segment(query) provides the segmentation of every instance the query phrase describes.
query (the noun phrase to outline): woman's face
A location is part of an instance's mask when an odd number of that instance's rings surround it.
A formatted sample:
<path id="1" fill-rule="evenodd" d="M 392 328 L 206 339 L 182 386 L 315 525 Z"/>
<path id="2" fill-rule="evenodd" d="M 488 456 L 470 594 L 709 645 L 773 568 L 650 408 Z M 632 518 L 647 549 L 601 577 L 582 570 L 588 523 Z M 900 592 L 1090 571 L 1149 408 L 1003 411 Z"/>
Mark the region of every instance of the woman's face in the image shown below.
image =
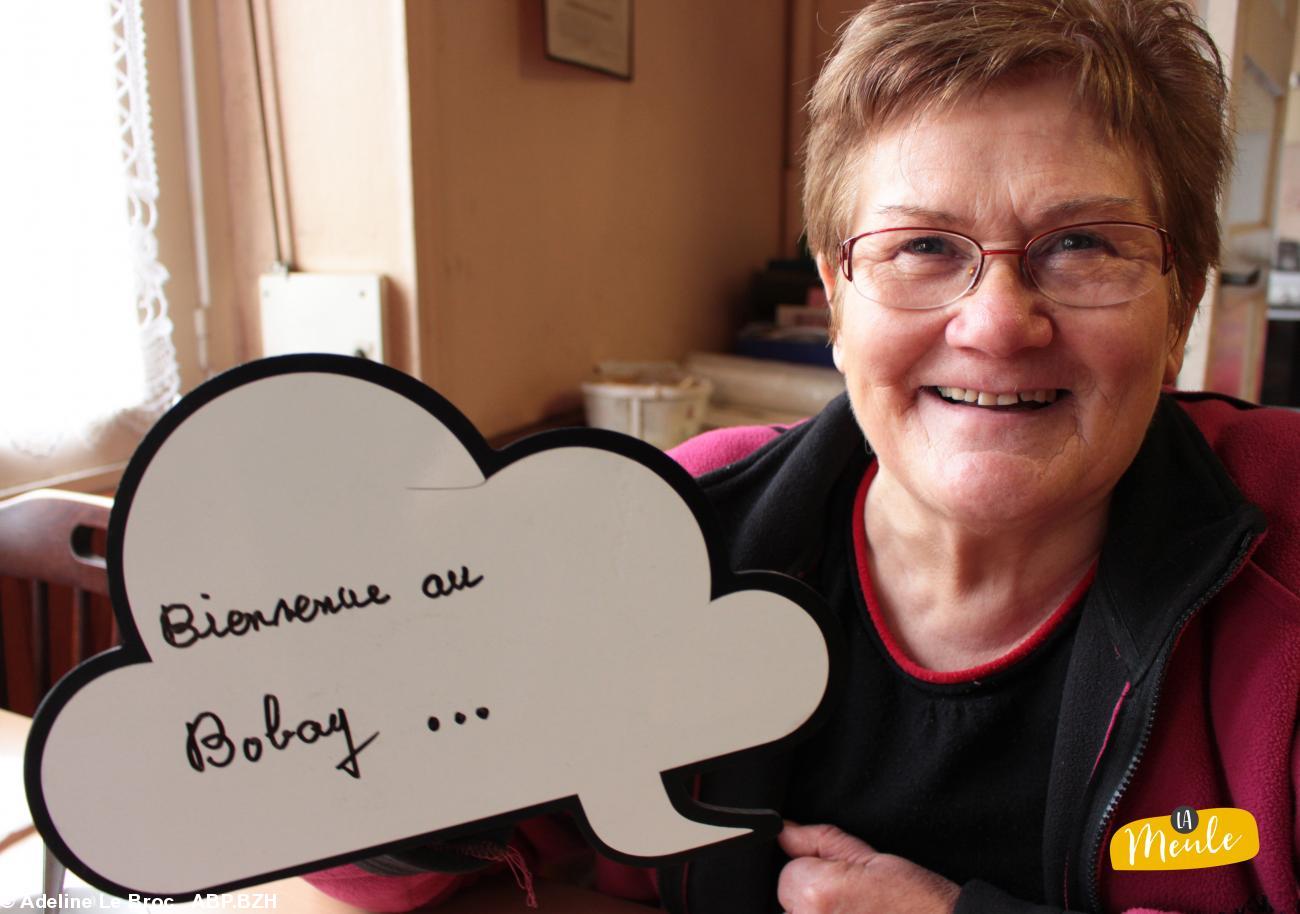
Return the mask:
<path id="1" fill-rule="evenodd" d="M 1163 381 L 1172 382 L 1181 363 L 1183 340 L 1170 338 L 1168 276 L 1138 299 L 1107 307 L 1074 308 L 1051 302 L 1022 278 L 1016 256 L 990 255 L 978 289 L 946 307 L 920 311 L 892 310 L 864 299 L 829 262 L 822 265 L 823 280 L 842 295 L 840 331 L 833 349 L 859 423 L 880 460 L 881 472 L 900 484 L 922 510 L 966 525 L 993 530 L 1015 524 L 1042 525 L 1101 505 L 1140 447 Z M 873 139 L 862 156 L 853 234 L 890 227 L 925 226 L 967 234 L 987 249 L 1019 248 L 1038 233 L 1068 224 L 1100 220 L 1156 222 L 1150 194 L 1132 155 L 1106 140 L 1093 119 L 1070 106 L 1071 86 L 1049 80 L 996 89 L 948 113 L 903 122 Z M 1005 409 L 948 401 L 938 388 L 957 388 L 994 395 L 1053 390 L 1056 401 L 1042 408 Z"/>

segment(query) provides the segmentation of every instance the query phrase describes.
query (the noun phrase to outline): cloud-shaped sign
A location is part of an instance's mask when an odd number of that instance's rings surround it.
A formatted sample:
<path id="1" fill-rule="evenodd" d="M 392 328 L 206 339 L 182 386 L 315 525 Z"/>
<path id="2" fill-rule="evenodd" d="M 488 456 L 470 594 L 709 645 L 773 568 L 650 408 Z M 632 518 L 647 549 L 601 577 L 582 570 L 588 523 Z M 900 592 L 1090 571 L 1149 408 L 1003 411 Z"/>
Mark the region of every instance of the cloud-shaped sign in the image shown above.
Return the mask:
<path id="1" fill-rule="evenodd" d="M 594 842 L 623 859 L 661 860 L 779 825 L 774 816 L 713 809 L 692 803 L 672 773 L 754 747 L 774 745 L 809 727 L 826 691 L 830 669 L 824 617 L 807 590 L 777 575 L 731 575 L 711 553 L 703 495 L 668 458 L 630 438 L 591 431 L 559 432 L 494 452 L 459 413 L 430 389 L 382 365 L 328 356 L 294 356 L 245 365 L 187 396 L 148 436 L 128 468 L 110 524 L 110 584 L 125 645 L 82 665 L 57 686 L 36 717 L 26 759 L 28 797 L 46 842 L 86 880 L 110 890 L 173 897 L 226 889 L 365 856 L 439 834 L 469 833 L 553 806 L 580 810 Z"/>

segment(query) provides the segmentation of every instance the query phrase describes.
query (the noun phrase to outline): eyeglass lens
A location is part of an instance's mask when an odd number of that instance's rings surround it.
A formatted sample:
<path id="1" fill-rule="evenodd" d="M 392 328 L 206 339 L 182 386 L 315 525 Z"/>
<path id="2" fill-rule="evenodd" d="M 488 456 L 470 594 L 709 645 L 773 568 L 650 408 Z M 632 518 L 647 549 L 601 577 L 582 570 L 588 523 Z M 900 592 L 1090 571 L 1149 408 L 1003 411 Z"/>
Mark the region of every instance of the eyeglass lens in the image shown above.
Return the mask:
<path id="1" fill-rule="evenodd" d="M 1107 223 L 1065 227 L 1035 239 L 1024 254 L 1027 275 L 1045 296 L 1059 303 L 1079 307 L 1101 307 L 1129 301 L 1147 292 L 1160 281 L 1165 242 L 1159 232 L 1149 226 Z M 908 228 L 878 231 L 857 238 L 852 244 L 851 261 L 853 284 L 862 296 L 891 308 L 938 308 L 960 298 L 975 286 L 984 256 L 978 244 L 964 236 L 937 230 Z"/>

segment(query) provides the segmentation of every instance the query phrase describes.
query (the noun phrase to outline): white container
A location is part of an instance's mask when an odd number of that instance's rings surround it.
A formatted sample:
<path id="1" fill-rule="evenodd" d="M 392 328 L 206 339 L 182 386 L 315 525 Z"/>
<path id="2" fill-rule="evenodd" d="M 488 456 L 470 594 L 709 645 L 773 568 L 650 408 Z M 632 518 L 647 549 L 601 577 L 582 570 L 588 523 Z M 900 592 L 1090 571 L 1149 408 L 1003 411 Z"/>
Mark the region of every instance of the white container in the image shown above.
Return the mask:
<path id="1" fill-rule="evenodd" d="M 742 406 L 771 411 L 802 418 L 816 414 L 832 399 L 845 390 L 844 377 L 834 368 L 725 354 L 693 352 L 687 358 L 686 369 L 690 374 L 707 379 L 714 385 L 715 406 L 735 407 Z"/>
<path id="2" fill-rule="evenodd" d="M 630 434 L 662 449 L 675 446 L 698 432 L 706 411 L 712 385 L 708 380 L 687 375 L 674 363 L 605 362 L 599 365 L 597 379 L 582 383 L 587 425 Z"/>

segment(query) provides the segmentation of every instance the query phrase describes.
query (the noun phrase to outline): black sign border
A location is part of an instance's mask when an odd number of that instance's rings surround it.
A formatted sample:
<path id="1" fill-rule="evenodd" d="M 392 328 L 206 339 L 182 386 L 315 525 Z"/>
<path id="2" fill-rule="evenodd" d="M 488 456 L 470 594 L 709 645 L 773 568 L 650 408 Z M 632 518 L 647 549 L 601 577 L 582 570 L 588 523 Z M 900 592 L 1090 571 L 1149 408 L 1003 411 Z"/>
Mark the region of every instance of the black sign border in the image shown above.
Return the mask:
<path id="1" fill-rule="evenodd" d="M 76 666 L 51 689 L 37 709 L 25 749 L 24 780 L 33 821 L 48 847 L 68 867 L 92 885 L 114 895 L 191 902 L 196 895 L 220 894 L 438 841 L 443 842 L 499 829 L 537 815 L 562 811 L 571 814 L 589 844 L 611 859 L 638 866 L 660 866 L 685 862 L 689 857 L 746 843 L 772 841 L 783 825 L 780 816 L 770 810 L 741 810 L 708 805 L 691 798 L 690 787 L 696 776 L 737 763 L 777 755 L 808 736 L 828 718 L 841 676 L 843 644 L 823 599 L 809 587 L 786 575 L 768 571 L 732 572 L 727 566 L 717 522 L 706 496 L 690 475 L 662 451 L 636 438 L 605 430 L 586 428 L 562 429 L 535 434 L 499 450 L 491 448 L 470 421 L 445 398 L 415 378 L 380 363 L 352 357 L 322 354 L 296 354 L 267 358 L 240 365 L 200 385 L 165 414 L 145 436 L 125 469 L 110 516 L 106 554 L 110 596 L 123 643 Z M 711 601 L 738 590 L 762 589 L 782 596 L 801 606 L 816 621 L 826 642 L 830 664 L 827 685 L 817 709 L 797 730 L 773 742 L 660 773 L 671 804 L 684 818 L 707 824 L 751 829 L 752 833 L 701 848 L 650 858 L 629 856 L 604 844 L 587 823 L 577 795 L 466 823 L 216 885 L 156 896 L 102 877 L 73 853 L 54 826 L 41 791 L 40 764 L 52 723 L 71 696 L 97 678 L 122 667 L 152 662 L 141 638 L 127 600 L 122 565 L 122 545 L 134 496 L 149 465 L 167 438 L 195 411 L 232 390 L 271 377 L 303 373 L 339 374 L 377 384 L 419 405 L 443 424 L 458 438 L 487 478 L 519 460 L 542 451 L 565 447 L 595 448 L 616 453 L 642 464 L 667 482 L 690 508 L 706 541 L 712 580 Z M 782 675 L 780 670 L 755 669 L 753 675 Z"/>

